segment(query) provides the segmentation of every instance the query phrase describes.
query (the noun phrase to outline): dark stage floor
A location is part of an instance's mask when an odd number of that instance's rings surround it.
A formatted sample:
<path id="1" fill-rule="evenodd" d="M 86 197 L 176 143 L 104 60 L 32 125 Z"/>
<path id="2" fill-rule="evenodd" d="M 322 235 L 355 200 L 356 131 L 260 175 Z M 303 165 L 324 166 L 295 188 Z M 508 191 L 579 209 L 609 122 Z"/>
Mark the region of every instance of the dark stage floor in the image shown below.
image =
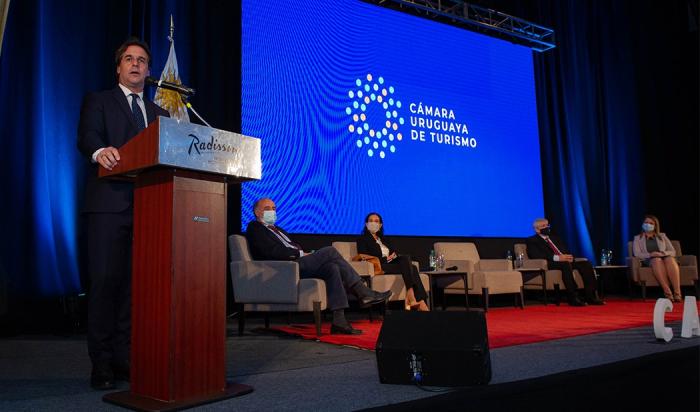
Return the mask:
<path id="1" fill-rule="evenodd" d="M 667 372 L 657 367 L 665 362 L 656 358 L 657 369 L 645 372 L 630 367 L 619 369 L 614 366 L 634 362 L 651 365 L 644 356 L 668 353 L 669 362 L 696 362 L 684 374 L 698 372 L 697 355 L 700 350 L 700 338 L 680 339 L 680 323 L 672 324 L 676 338 L 669 343 L 659 343 L 654 340 L 651 326 L 525 345 L 513 346 L 492 350 L 493 379 L 489 387 L 469 388 L 470 395 L 455 389 L 430 400 L 437 394 L 409 386 L 379 384 L 374 352 L 287 337 L 254 329 L 262 321 L 253 317 L 244 336 L 235 336 L 236 322 L 228 324 L 231 335 L 227 341 L 227 374 L 232 381 L 253 386 L 256 390 L 249 395 L 199 407 L 194 410 L 345 411 L 381 407 L 397 410 L 415 408 L 424 409 L 436 405 L 437 409 L 474 410 L 499 410 L 506 399 L 523 401 L 519 409 L 535 409 L 532 404 L 538 404 L 538 410 L 545 409 L 541 399 L 523 397 L 522 391 L 514 390 L 512 385 L 498 385 L 511 382 L 544 388 L 554 375 L 570 379 L 576 376 L 616 376 L 626 370 L 633 375 L 642 373 L 659 374 L 678 374 L 681 369 L 669 363 Z M 88 381 L 90 367 L 83 335 L 65 337 L 24 335 L 0 340 L 0 411 L 94 411 L 123 410 L 101 401 L 103 393 L 91 390 Z M 682 397 L 665 395 L 670 409 L 690 399 L 697 405 L 698 391 L 696 382 L 694 393 L 684 393 Z M 593 387 L 590 396 L 601 396 L 616 390 L 612 387 Z M 571 407 L 548 403 L 555 410 L 578 410 L 574 401 Z M 481 400 L 469 407 L 469 397 Z M 543 392 L 540 397 L 552 397 Z"/>

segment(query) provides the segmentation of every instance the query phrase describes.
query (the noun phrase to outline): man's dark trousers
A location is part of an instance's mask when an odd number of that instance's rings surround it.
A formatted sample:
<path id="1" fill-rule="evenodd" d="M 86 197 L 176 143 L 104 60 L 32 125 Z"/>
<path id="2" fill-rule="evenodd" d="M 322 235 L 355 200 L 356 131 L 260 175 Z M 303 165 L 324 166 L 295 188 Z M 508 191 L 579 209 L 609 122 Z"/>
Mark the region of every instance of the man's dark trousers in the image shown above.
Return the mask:
<path id="1" fill-rule="evenodd" d="M 339 253 L 335 248 L 329 246 L 322 248 L 311 254 L 303 256 L 297 260 L 299 266 L 301 278 L 317 278 L 325 281 L 328 300 L 328 308 L 332 310 L 348 308 L 347 290 L 352 290 L 357 283 L 362 281 L 351 266 Z"/>

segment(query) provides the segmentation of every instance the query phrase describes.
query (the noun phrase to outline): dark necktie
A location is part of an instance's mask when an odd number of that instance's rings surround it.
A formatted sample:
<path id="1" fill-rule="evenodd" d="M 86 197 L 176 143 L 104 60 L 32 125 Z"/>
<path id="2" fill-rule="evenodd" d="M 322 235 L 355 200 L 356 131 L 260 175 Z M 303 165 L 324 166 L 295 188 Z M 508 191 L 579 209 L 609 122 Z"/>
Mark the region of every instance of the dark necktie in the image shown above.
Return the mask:
<path id="1" fill-rule="evenodd" d="M 288 242 L 288 243 L 298 250 L 302 250 L 302 246 L 294 242 L 288 237 L 281 232 L 277 227 L 273 225 L 272 225 L 267 226 L 281 237 L 281 238 L 290 240 Z"/>
<path id="2" fill-rule="evenodd" d="M 559 249 L 554 244 L 548 236 L 545 240 L 553 251 L 554 251 L 554 254 L 559 255 L 561 255 L 561 253 Z"/>
<path id="3" fill-rule="evenodd" d="M 143 114 L 139 105 L 138 106 L 138 101 L 139 97 L 138 94 L 132 93 L 132 101 L 131 106 L 134 117 L 139 131 L 143 130 L 145 127 L 145 123 L 144 119 Z"/>

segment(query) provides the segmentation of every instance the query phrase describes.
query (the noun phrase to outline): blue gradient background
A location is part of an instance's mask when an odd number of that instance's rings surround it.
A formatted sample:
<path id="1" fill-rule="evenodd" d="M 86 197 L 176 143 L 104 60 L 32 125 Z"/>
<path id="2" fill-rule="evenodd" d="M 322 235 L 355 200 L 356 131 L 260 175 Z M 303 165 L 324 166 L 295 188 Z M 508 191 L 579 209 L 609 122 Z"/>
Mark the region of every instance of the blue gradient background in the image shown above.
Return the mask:
<path id="1" fill-rule="evenodd" d="M 530 221 L 544 214 L 533 64 L 531 49 L 468 31 L 358 1 L 345 0 L 313 3 L 243 1 L 242 47 L 242 133 L 262 138 L 263 180 L 242 184 L 242 227 L 252 219 L 252 204 L 258 197 L 272 197 L 278 205 L 278 223 L 290 232 L 316 234 L 352 234 L 360 232 L 366 214 L 371 210 L 383 214 L 387 232 L 393 235 L 520 237 L 531 235 Z M 404 138 L 386 158 L 370 157 L 356 145 L 357 135 L 347 131 L 351 120 L 344 110 L 353 102 L 348 96 L 358 78 L 364 81 L 368 72 L 396 89 L 393 97 L 403 102 L 398 114 L 406 121 L 399 129 Z M 478 147 L 468 148 L 411 140 L 409 104 L 413 102 L 453 109 L 458 123 L 466 123 Z M 373 108 L 367 112 L 371 126 L 385 123 Z"/>

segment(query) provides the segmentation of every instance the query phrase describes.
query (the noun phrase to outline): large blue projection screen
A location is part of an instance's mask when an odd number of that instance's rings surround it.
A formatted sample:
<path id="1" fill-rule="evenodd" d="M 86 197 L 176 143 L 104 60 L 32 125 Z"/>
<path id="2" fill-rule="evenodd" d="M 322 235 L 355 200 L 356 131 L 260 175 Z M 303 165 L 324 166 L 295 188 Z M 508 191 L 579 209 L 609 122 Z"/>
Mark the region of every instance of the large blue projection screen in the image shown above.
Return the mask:
<path id="1" fill-rule="evenodd" d="M 374 210 L 383 215 L 388 235 L 516 237 L 530 235 L 532 219 L 544 215 L 532 54 L 528 48 L 370 4 L 349 0 L 306 2 L 244 0 L 243 4 L 242 61 L 242 133 L 262 138 L 262 181 L 243 183 L 242 218 L 243 228 L 253 218 L 252 205 L 259 197 L 271 197 L 277 203 L 279 224 L 290 232 L 317 234 L 359 234 L 366 214 Z"/>

